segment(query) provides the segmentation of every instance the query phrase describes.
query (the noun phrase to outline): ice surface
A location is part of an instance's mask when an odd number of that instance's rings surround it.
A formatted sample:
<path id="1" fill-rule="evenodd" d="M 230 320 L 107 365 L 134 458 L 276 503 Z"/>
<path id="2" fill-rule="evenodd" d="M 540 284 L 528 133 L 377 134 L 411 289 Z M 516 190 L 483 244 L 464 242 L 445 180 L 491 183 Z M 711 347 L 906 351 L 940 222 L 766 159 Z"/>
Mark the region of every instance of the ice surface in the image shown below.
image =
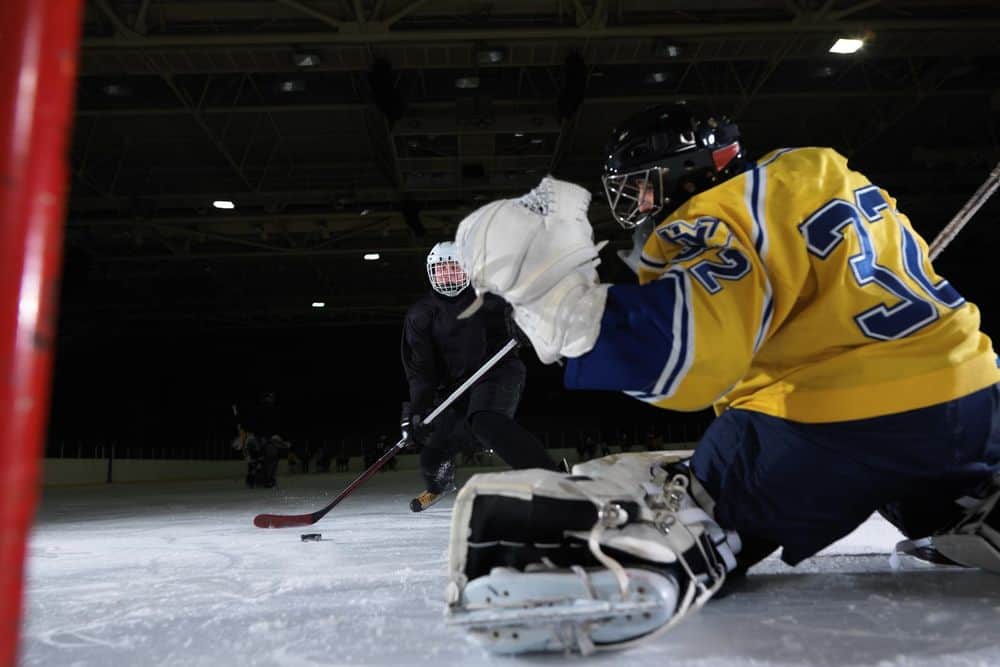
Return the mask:
<path id="1" fill-rule="evenodd" d="M 421 514 L 411 514 L 407 501 L 422 488 L 415 473 L 400 471 L 378 475 L 316 525 L 301 529 L 263 530 L 252 527 L 251 518 L 259 512 L 307 512 L 325 505 L 352 477 L 348 475 L 317 475 L 283 478 L 279 490 L 247 490 L 237 481 L 48 489 L 29 547 L 22 653 L 23 665 L 131 665 L 393 665 L 404 666 L 558 664 L 677 667 L 714 667 L 800 665 L 963 666 L 1000 664 L 1000 575 L 926 565 L 904 556 L 894 572 L 887 556 L 899 535 L 888 523 L 874 517 L 847 538 L 793 570 L 772 558 L 758 566 L 738 592 L 719 600 L 653 643 L 628 651 L 571 659 L 561 656 L 492 659 L 442 622 L 451 498 Z M 321 532 L 322 542 L 300 542 L 304 532 Z"/>

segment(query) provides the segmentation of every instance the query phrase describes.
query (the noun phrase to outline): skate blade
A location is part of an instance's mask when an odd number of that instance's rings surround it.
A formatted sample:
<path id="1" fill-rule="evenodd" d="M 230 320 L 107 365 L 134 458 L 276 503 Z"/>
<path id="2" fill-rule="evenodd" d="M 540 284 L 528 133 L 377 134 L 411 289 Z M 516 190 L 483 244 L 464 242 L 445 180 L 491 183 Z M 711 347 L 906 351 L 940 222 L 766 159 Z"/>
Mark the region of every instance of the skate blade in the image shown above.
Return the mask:
<path id="1" fill-rule="evenodd" d="M 486 629 L 505 627 L 529 626 L 538 623 L 558 623 L 566 621 L 607 621 L 632 615 L 647 616 L 663 609 L 663 604 L 654 600 L 646 600 L 634 602 L 610 602 L 590 600 L 567 599 L 537 603 L 538 606 L 515 606 L 465 610 L 458 612 L 451 612 L 446 620 L 447 624 L 460 627 Z"/>
<path id="2" fill-rule="evenodd" d="M 1000 550 L 991 545 L 987 540 L 978 535 L 947 534 L 935 536 L 933 540 L 934 546 L 946 557 L 968 567 L 975 567 L 993 573 L 1000 574 Z"/>
<path id="3" fill-rule="evenodd" d="M 964 565 L 949 558 L 940 552 L 930 538 L 920 538 L 916 539 L 909 539 L 898 542 L 894 550 L 896 553 L 910 556 L 922 561 L 933 564 L 938 565 L 965 567 Z"/>
<path id="4" fill-rule="evenodd" d="M 673 579 L 650 571 L 629 569 L 629 593 L 626 600 L 621 600 L 617 582 L 608 570 L 590 573 L 590 590 L 577 574 L 563 571 L 526 573 L 494 570 L 491 575 L 472 581 L 463 594 L 464 606 L 450 609 L 445 624 L 466 629 L 469 639 L 492 653 L 508 654 L 575 649 L 586 654 L 585 647 L 613 645 L 651 633 L 669 621 L 677 607 L 677 588 Z"/>

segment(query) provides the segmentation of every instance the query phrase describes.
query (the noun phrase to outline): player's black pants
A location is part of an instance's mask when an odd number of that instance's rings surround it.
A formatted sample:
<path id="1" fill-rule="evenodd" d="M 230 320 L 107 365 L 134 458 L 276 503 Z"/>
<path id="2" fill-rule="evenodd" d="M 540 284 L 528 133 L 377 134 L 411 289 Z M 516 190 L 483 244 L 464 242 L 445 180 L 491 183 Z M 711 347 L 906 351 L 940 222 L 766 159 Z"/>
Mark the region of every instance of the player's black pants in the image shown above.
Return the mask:
<path id="1" fill-rule="evenodd" d="M 956 400 L 906 412 L 859 420 L 830 423 L 799 423 L 748 410 L 730 409 L 717 418 L 698 444 L 690 467 L 716 502 L 715 518 L 723 528 L 737 531 L 745 544 L 739 561 L 747 566 L 781 546 L 783 560 L 794 565 L 851 532 L 877 510 L 910 538 L 925 537 L 954 523 L 962 510 L 953 502 L 989 480 L 1000 468 L 1000 387 L 992 386 Z"/>
<path id="2" fill-rule="evenodd" d="M 518 424 L 513 419 L 524 387 L 526 371 L 522 363 L 503 365 L 490 373 L 470 389 L 465 396 L 432 421 L 432 430 L 420 455 L 420 468 L 428 490 L 436 493 L 442 490 L 436 477 L 442 463 L 450 460 L 470 441 L 485 449 L 491 449 L 506 463 L 516 469 L 531 468 L 558 469 L 546 451 L 542 442 L 529 431 Z"/>
<path id="3" fill-rule="evenodd" d="M 269 488 L 275 486 L 278 461 L 278 449 L 269 437 L 258 437 L 251 434 L 247 440 L 248 468 L 246 479 L 247 486 L 252 488 L 256 487 Z"/>

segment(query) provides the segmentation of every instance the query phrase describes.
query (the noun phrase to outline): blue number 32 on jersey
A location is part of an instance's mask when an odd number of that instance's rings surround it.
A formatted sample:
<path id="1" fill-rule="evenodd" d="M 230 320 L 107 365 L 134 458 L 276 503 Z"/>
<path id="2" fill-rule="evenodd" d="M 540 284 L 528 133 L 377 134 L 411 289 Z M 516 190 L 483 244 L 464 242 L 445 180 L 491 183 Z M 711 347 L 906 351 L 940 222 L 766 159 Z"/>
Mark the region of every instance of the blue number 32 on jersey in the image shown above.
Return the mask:
<path id="1" fill-rule="evenodd" d="M 857 314 L 854 319 L 863 334 L 873 339 L 892 340 L 908 336 L 938 319 L 939 315 L 935 302 L 954 309 L 965 301 L 945 279 L 933 284 L 925 268 L 925 257 L 912 231 L 899 222 L 881 191 L 873 184 L 854 190 L 853 202 L 837 198 L 825 204 L 798 226 L 811 254 L 825 260 L 844 241 L 846 231 L 853 230 L 857 237 L 861 251 L 847 259 L 858 285 L 875 284 L 897 298 L 898 302 L 891 306 L 884 303 Z M 872 238 L 868 227 L 877 223 L 890 224 L 882 215 L 888 209 L 890 219 L 900 231 L 902 266 L 891 267 L 879 264 Z M 919 287 L 919 293 L 899 278 L 902 271 Z"/>

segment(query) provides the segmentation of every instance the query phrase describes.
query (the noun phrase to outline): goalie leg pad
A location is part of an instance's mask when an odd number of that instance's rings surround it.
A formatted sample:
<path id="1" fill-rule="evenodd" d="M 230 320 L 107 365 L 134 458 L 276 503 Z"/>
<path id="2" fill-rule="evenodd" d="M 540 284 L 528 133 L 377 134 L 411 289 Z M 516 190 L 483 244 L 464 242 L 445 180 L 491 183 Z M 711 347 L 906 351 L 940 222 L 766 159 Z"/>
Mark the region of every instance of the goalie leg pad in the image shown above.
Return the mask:
<path id="1" fill-rule="evenodd" d="M 723 531 L 696 499 L 702 492 L 685 467 L 655 453 L 607 457 L 575 468 L 575 476 L 544 470 L 524 470 L 473 476 L 456 499 L 452 522 L 448 622 L 469 630 L 470 638 L 489 650 L 501 653 L 571 649 L 583 653 L 606 648 L 618 648 L 659 635 L 705 603 L 723 584 L 726 573 L 736 567 L 735 553 L 741 548 L 737 535 Z"/>
<path id="2" fill-rule="evenodd" d="M 555 570 L 524 573 L 510 568 L 496 568 L 487 576 L 472 581 L 465 589 L 462 607 L 449 615 L 448 623 L 468 629 L 470 639 L 492 653 L 505 654 L 546 651 L 577 651 L 587 655 L 598 647 L 620 644 L 650 634 L 668 623 L 678 605 L 678 584 L 672 575 L 636 568 L 627 568 L 628 584 L 627 594 L 623 600 L 618 581 L 609 570 L 576 568 L 572 570 Z"/>

